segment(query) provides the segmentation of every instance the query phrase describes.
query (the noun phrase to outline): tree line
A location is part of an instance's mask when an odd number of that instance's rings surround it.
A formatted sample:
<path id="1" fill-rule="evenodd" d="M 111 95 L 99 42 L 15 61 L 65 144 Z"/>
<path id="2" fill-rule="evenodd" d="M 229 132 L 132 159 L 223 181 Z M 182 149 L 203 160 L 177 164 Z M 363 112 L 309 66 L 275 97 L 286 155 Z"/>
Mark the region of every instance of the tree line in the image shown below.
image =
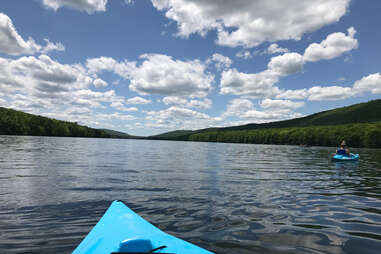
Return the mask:
<path id="1" fill-rule="evenodd" d="M 102 130 L 90 128 L 86 126 L 79 125 L 73 122 L 62 121 L 34 115 L 10 109 L 2 108 L 0 106 L 0 135 L 20 135 L 43 136 L 53 136 L 76 137 L 88 137 L 109 138 L 113 136 Z"/>
<path id="2" fill-rule="evenodd" d="M 268 128 L 252 130 L 220 130 L 199 132 L 199 133 L 189 135 L 187 140 L 192 141 L 217 142 L 242 143 L 265 144 L 279 144 L 298 145 L 321 146 L 337 146 L 342 140 L 346 140 L 347 144 L 352 147 L 381 148 L 381 122 L 374 122 L 372 123 L 359 123 L 339 125 L 323 126 L 292 127 L 286 128 Z"/>

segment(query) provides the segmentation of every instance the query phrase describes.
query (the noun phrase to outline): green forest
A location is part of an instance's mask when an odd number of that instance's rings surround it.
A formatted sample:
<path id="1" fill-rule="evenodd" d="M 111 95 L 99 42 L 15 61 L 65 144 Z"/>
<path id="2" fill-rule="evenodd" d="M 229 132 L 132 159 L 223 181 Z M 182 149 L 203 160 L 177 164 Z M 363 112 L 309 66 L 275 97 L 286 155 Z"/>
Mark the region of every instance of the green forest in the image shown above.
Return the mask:
<path id="1" fill-rule="evenodd" d="M 288 120 L 257 124 L 250 124 L 237 126 L 217 128 L 212 128 L 190 131 L 173 131 L 150 137 L 152 139 L 178 140 L 191 141 L 218 142 L 244 143 L 267 144 L 313 145 L 316 146 L 337 146 L 344 138 L 347 142 L 349 146 L 357 147 L 381 148 L 381 100 L 375 100 L 367 102 L 317 113 L 303 117 Z"/>
<path id="2" fill-rule="evenodd" d="M 280 128 L 271 128 L 251 130 L 232 130 L 206 131 L 189 135 L 187 139 L 190 141 L 219 142 L 242 143 L 265 144 L 279 144 L 300 145 L 323 146 L 337 146 L 342 140 L 346 140 L 347 144 L 352 147 L 381 148 L 381 120 L 380 122 L 370 123 L 363 123 L 339 125 L 314 126 L 302 127 Z"/>
<path id="3" fill-rule="evenodd" d="M 219 128 L 221 130 L 243 130 L 252 129 L 275 128 L 301 127 L 308 126 L 312 126 L 339 125 L 355 123 L 364 123 L 381 121 L 381 100 L 373 100 L 368 102 L 356 104 L 348 106 L 325 111 L 320 112 L 303 117 L 287 120 L 258 124 L 250 124 L 238 126 Z"/>
<path id="4" fill-rule="evenodd" d="M 19 135 L 42 136 L 52 136 L 75 137 L 87 137 L 110 138 L 115 137 L 104 130 L 95 129 L 80 125 L 76 123 L 57 120 L 18 111 L 1 107 L 0 108 L 0 135 Z"/>

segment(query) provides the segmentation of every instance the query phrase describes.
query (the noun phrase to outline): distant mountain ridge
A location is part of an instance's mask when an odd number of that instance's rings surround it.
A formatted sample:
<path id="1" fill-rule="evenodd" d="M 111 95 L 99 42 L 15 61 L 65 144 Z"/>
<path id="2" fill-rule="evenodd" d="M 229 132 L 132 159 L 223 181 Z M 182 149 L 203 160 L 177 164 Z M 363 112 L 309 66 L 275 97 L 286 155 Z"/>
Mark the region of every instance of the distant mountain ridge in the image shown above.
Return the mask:
<path id="1" fill-rule="evenodd" d="M 126 133 L 113 130 L 109 129 L 101 129 L 99 130 L 103 131 L 108 134 L 112 136 L 112 137 L 123 138 L 131 138 L 135 137 Z"/>
<path id="2" fill-rule="evenodd" d="M 238 126 L 226 127 L 220 128 L 218 129 L 225 130 L 246 130 L 250 129 L 273 128 L 301 127 L 310 126 L 316 126 L 349 124 L 354 123 L 359 123 L 374 122 L 381 121 L 381 99 L 379 100 L 373 100 L 368 102 L 356 104 L 348 106 L 325 111 L 309 115 L 304 117 L 281 121 L 272 122 L 268 123 L 256 124 L 250 124 Z"/>
<path id="3" fill-rule="evenodd" d="M 35 115 L 12 109 L 0 107 L 0 135 L 19 135 L 42 136 L 51 136 L 74 137 L 83 137 L 106 138 L 131 138 L 133 137 L 125 133 L 108 130 L 95 129 L 86 126 L 78 125 L 77 123 L 58 120 L 36 115 Z"/>
<path id="4" fill-rule="evenodd" d="M 174 139 L 186 139 L 189 135 L 209 131 L 241 130 L 248 130 L 270 128 L 284 128 L 297 127 L 334 125 L 338 125 L 356 123 L 376 122 L 381 120 L 381 99 L 375 100 L 334 109 L 315 113 L 304 117 L 287 120 L 265 123 L 256 124 L 256 123 L 241 125 L 237 126 L 208 128 L 191 131 L 192 130 L 178 130 L 157 135 L 151 136 L 148 138 L 158 139 L 165 138 Z"/>
<path id="5" fill-rule="evenodd" d="M 154 139 L 177 139 L 178 137 L 185 136 L 192 134 L 198 131 L 186 130 L 175 130 L 177 131 L 172 131 L 156 135 L 152 136 L 150 136 L 147 138 Z"/>
<path id="6" fill-rule="evenodd" d="M 299 118 L 260 124 L 249 124 L 237 126 L 203 129 L 191 131 L 175 131 L 149 137 L 149 139 L 181 140 L 186 141 L 232 142 L 243 143 L 287 144 L 330 145 L 335 145 L 341 139 L 349 139 L 355 146 L 362 147 L 381 147 L 381 99 L 325 111 Z M 287 135 L 292 135 L 298 132 L 299 138 L 288 139 Z M 324 129 L 326 133 L 332 131 L 328 136 L 320 131 Z"/>

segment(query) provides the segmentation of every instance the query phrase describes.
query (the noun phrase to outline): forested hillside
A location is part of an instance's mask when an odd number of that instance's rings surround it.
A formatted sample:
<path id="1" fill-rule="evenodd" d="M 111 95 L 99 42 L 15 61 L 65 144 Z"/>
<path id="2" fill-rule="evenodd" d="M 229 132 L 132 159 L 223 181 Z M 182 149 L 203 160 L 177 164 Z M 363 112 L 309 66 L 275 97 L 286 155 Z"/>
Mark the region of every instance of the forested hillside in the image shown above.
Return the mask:
<path id="1" fill-rule="evenodd" d="M 375 100 L 366 103 L 362 103 L 326 111 L 310 115 L 305 117 L 282 121 L 259 124 L 251 124 L 221 128 L 213 128 L 191 131 L 175 131 L 151 137 L 149 138 L 160 139 L 219 142 L 248 143 L 271 144 L 313 145 L 322 146 L 336 146 L 341 140 L 345 139 L 351 147 L 364 147 L 381 148 L 381 100 Z"/>
<path id="2" fill-rule="evenodd" d="M 191 141 L 220 142 L 243 143 L 268 144 L 312 145 L 317 146 L 337 146 L 342 140 L 346 140 L 348 145 L 352 147 L 358 147 L 381 148 L 381 120 L 380 122 L 370 123 L 363 123 L 340 125 L 311 126 L 303 127 L 277 128 L 267 128 L 251 130 L 240 130 L 206 131 L 190 135 L 187 140 Z"/>
<path id="3" fill-rule="evenodd" d="M 90 128 L 86 126 L 79 125 L 76 123 L 57 120 L 18 111 L 11 109 L 0 107 L 0 135 L 20 135 L 43 136 L 53 136 L 76 137 L 99 137 L 106 138 L 117 137 L 102 130 Z"/>
<path id="4" fill-rule="evenodd" d="M 175 131 L 168 132 L 153 136 L 148 137 L 148 139 L 156 139 L 173 140 L 178 140 L 180 136 L 181 137 L 186 137 L 186 140 L 188 136 L 192 134 L 197 133 L 197 131 L 185 130 L 177 130 Z"/>
<path id="5" fill-rule="evenodd" d="M 117 131 L 108 129 L 100 129 L 101 131 L 105 131 L 104 132 L 112 137 L 119 138 L 138 138 L 140 137 L 129 135 L 129 134 Z"/>
<path id="6" fill-rule="evenodd" d="M 251 129 L 274 128 L 300 127 L 305 126 L 338 125 L 342 124 L 357 123 L 361 123 L 374 122 L 381 121 L 381 100 L 375 100 L 364 103 L 356 104 L 349 106 L 326 111 L 321 112 L 299 118 L 282 121 L 258 124 L 250 124 L 238 126 L 219 128 L 219 130 L 247 130 Z"/>

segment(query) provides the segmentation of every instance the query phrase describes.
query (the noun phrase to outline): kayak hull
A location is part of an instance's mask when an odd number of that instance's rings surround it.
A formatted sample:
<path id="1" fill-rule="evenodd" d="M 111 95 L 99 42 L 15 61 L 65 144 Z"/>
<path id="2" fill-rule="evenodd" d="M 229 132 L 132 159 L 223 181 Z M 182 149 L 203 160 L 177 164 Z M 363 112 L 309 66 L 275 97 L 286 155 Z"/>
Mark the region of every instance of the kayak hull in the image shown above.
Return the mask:
<path id="1" fill-rule="evenodd" d="M 153 249 L 159 248 L 155 253 L 188 253 L 212 254 L 212 253 L 195 245 L 168 234 L 162 231 L 145 220 L 126 206 L 122 201 L 114 201 L 96 225 L 77 247 L 72 254 L 90 254 L 120 252 L 147 252 Z M 164 246 L 166 248 L 159 249 Z"/>
<path id="2" fill-rule="evenodd" d="M 333 161 L 343 161 L 341 162 L 348 161 L 358 161 L 360 156 L 358 155 L 360 154 L 356 154 L 350 153 L 350 155 L 341 155 L 335 154 L 332 158 Z"/>

